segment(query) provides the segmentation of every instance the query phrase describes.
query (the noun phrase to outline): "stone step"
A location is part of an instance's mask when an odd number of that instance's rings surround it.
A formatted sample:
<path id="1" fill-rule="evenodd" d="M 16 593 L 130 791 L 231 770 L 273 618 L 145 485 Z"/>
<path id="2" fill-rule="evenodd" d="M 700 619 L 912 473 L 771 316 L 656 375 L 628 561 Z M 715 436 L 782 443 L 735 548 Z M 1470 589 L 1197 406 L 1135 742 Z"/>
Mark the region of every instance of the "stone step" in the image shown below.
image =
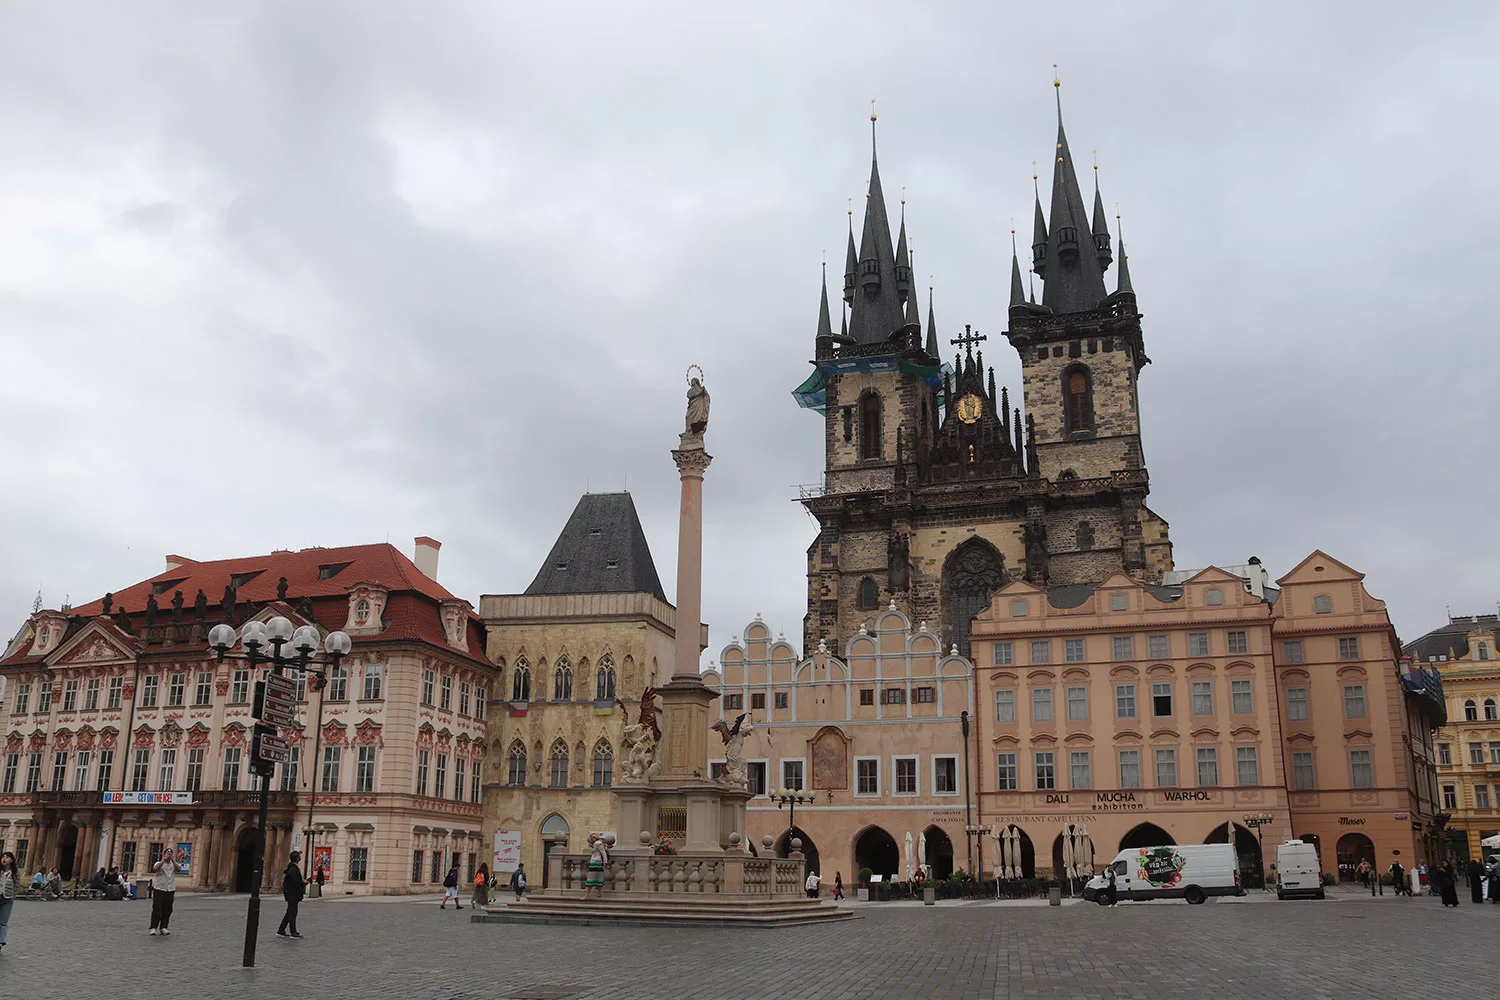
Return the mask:
<path id="1" fill-rule="evenodd" d="M 492 907 L 484 913 L 471 916 L 473 922 L 592 925 L 599 924 L 673 926 L 742 926 L 775 927 L 850 919 L 856 916 L 852 911 L 811 900 L 692 900 L 612 899 L 608 901 L 537 897 L 520 904 Z"/>

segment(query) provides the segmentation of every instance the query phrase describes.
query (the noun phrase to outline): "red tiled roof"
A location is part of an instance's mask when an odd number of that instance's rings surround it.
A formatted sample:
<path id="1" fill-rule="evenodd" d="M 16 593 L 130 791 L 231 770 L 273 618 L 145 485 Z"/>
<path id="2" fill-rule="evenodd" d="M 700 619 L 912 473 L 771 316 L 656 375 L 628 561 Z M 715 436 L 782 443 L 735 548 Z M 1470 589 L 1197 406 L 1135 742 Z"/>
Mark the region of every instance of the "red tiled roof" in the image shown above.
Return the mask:
<path id="1" fill-rule="evenodd" d="M 287 577 L 289 596 L 295 600 L 304 597 L 343 596 L 351 585 L 362 582 L 381 584 L 392 591 L 414 591 L 436 601 L 454 599 L 454 595 L 421 572 L 410 559 L 388 543 L 331 548 L 312 548 L 295 551 L 282 550 L 259 556 L 201 562 L 190 561 L 114 593 L 114 608 L 133 613 L 143 612 L 154 585 L 160 582 L 175 582 L 156 598 L 162 610 L 168 608 L 174 590 L 181 590 L 188 608 L 201 588 L 212 606 L 220 603 L 224 589 L 236 575 L 260 573 L 237 590 L 236 600 L 264 603 L 275 599 L 279 578 Z M 100 600 L 70 610 L 72 616 L 95 616 L 103 612 Z M 319 579 L 321 566 L 350 563 L 330 579 Z"/>
<path id="2" fill-rule="evenodd" d="M 379 635 L 355 637 L 356 648 L 361 642 L 412 639 L 449 649 L 437 602 L 456 599 L 453 594 L 421 572 L 410 559 L 389 543 L 273 552 L 267 555 L 204 562 L 190 561 L 114 593 L 112 615 L 123 609 L 139 620 L 157 583 L 170 581 L 172 585 L 157 596 L 159 623 L 170 619 L 173 591 L 181 590 L 184 597 L 183 620 L 192 620 L 192 604 L 200 588 L 209 601 L 209 622 L 218 621 L 223 591 L 237 575 L 258 573 L 235 591 L 236 602 L 263 605 L 276 600 L 280 577 L 287 578 L 287 605 L 294 605 L 305 597 L 311 598 L 314 616 L 320 625 L 330 630 L 343 628 L 347 619 L 347 588 L 359 583 L 379 584 L 391 591 L 384 613 L 388 626 Z M 103 614 L 101 599 L 68 610 L 69 638 L 89 620 Z M 467 655 L 487 663 L 477 616 L 470 614 Z M 348 565 L 328 579 L 320 579 L 322 566 Z M 28 645 L 2 662 L 11 665 L 34 659 L 20 655 Z"/>

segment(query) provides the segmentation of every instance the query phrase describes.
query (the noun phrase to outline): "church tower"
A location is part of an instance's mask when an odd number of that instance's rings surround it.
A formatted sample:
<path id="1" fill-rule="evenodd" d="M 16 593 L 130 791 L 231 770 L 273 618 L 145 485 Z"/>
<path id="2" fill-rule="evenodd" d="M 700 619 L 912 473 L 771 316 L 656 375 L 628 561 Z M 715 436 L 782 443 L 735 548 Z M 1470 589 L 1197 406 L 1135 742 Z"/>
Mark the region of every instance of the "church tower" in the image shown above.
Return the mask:
<path id="1" fill-rule="evenodd" d="M 804 626 L 804 649 L 826 640 L 835 649 L 892 603 L 967 655 L 969 623 L 1004 583 L 1023 577 L 1039 585 L 1094 581 L 1123 568 L 1143 579 L 1151 575 L 1148 520 L 1134 393 L 1135 374 L 1144 362 L 1133 296 L 1104 294 L 1103 273 L 1110 263 L 1110 239 L 1096 194 L 1096 236 L 1085 230 L 1089 259 L 1079 255 L 1077 229 L 1053 223 L 1058 244 L 1041 305 L 1021 294 L 1019 262 L 1013 253 L 1010 322 L 1006 335 L 1022 356 L 1026 417 L 983 363 L 984 334 L 969 325 L 947 344 L 957 349 L 950 364 L 942 359 L 930 292 L 925 332 L 912 272 L 904 204 L 894 245 L 875 152 L 872 115 L 872 158 L 865 213 L 858 243 L 850 215 L 839 334 L 834 334 L 825 275 L 814 341 L 814 373 L 793 392 L 799 404 L 824 416 L 825 464 L 823 483 L 803 491 L 802 502 L 820 527 L 808 554 L 808 603 Z M 1075 179 L 1054 184 L 1054 219 L 1084 217 Z M 1087 391 L 1078 411 L 1089 423 L 1068 425 L 1064 384 L 1081 372 Z M 1052 249 L 1037 201 L 1043 249 Z M 1073 179 L 1070 159 L 1057 172 Z M 1080 331 L 1109 327 L 1091 339 Z M 1155 518 L 1163 542 L 1166 525 Z"/>

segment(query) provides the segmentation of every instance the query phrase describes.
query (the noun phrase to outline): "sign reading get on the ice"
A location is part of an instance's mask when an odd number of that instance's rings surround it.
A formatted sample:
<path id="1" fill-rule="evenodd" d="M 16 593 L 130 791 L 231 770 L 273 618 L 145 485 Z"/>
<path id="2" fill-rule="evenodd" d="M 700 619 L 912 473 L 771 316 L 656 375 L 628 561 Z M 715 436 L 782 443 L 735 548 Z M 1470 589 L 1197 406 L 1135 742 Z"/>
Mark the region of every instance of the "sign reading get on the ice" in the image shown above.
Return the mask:
<path id="1" fill-rule="evenodd" d="M 190 791 L 157 792 L 133 791 L 102 792 L 102 804 L 141 805 L 189 805 L 194 803 L 194 794 Z"/>

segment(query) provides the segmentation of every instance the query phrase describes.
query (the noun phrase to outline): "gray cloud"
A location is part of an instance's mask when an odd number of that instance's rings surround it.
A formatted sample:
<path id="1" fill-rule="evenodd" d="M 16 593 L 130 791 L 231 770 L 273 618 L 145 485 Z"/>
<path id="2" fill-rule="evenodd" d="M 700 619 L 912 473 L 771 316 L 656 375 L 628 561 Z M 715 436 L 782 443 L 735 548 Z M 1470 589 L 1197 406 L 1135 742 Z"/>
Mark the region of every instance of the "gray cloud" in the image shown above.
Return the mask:
<path id="1" fill-rule="evenodd" d="M 799 641 L 811 525 L 790 488 L 821 474 L 821 428 L 787 393 L 809 370 L 822 251 L 840 266 L 849 197 L 859 213 L 868 165 L 868 98 L 878 97 L 882 175 L 893 204 L 905 184 L 919 275 L 933 274 L 938 323 L 948 336 L 968 322 L 994 336 L 986 355 L 1014 391 L 1019 368 L 1002 339 L 1011 217 L 1029 223 L 1031 161 L 1047 161 L 1054 133 L 1051 62 L 1062 64 L 1064 110 L 1074 151 L 1098 149 L 1105 202 L 1120 203 L 1152 361 L 1141 382 L 1153 507 L 1171 522 L 1181 567 L 1260 556 L 1278 574 L 1317 546 L 1363 570 L 1408 639 L 1455 612 L 1491 609 L 1499 594 L 1481 568 L 1495 538 L 1494 406 L 1484 348 L 1498 211 L 1486 176 L 1495 158 L 1497 12 L 1488 4 L 1239 7 L 1083 6 L 1066 19 L 984 5 L 758 5 L 752 17 L 697 5 L 283 4 L 15 6 L 0 14 L 0 329 L 8 379 L 0 398 L 1 521 L 10 528 L 0 604 L 18 622 L 40 584 L 49 604 L 90 598 L 158 571 L 166 551 L 204 558 L 431 534 L 445 542 L 442 580 L 467 597 L 525 587 L 582 490 L 632 489 L 669 592 L 675 577 L 676 477 L 668 454 L 681 418 L 681 372 L 694 360 L 706 368 L 715 402 L 707 492 L 706 609 L 715 650 L 757 612 Z"/>

